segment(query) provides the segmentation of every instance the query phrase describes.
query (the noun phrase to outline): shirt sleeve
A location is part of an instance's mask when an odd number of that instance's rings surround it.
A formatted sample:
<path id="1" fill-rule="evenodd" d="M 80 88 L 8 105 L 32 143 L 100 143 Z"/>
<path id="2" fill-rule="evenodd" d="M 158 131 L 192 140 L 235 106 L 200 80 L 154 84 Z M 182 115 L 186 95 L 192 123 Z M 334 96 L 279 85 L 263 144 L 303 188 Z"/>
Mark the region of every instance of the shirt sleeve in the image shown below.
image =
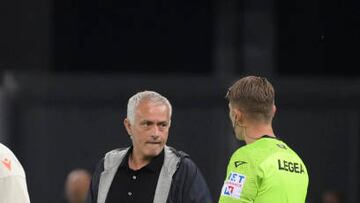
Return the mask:
<path id="1" fill-rule="evenodd" d="M 184 202 L 201 203 L 211 203 L 212 201 L 212 199 L 206 182 L 199 168 L 190 160 L 189 160 L 193 165 L 193 169 L 194 169 L 192 181 L 187 181 L 190 182 L 191 182 L 189 189 L 188 197 L 190 200 L 191 201 L 186 201 Z"/>
<path id="2" fill-rule="evenodd" d="M 169 197 L 167 202 L 176 202 L 197 203 L 213 203 L 212 198 L 206 182 L 200 170 L 192 160 L 188 158 L 184 158 L 181 163 L 176 173 L 173 178 L 173 182 L 170 191 Z"/>
<path id="3" fill-rule="evenodd" d="M 93 174 L 92 177 L 88 193 L 87 194 L 86 203 L 95 203 L 97 202 L 98 190 L 100 178 L 102 171 L 104 171 L 104 158 L 97 163 Z"/>
<path id="4" fill-rule="evenodd" d="M 258 189 L 257 185 L 256 167 L 254 163 L 245 153 L 240 150 L 234 153 L 229 162 L 227 167 L 227 171 L 224 183 L 220 194 L 219 203 L 248 203 L 253 202 L 256 196 Z"/>
<path id="5" fill-rule="evenodd" d="M 16 176 L 8 176 L 0 179 L 0 202 L 23 203 L 28 203 L 30 202 L 26 185 L 26 182 L 24 177 Z"/>
<path id="6" fill-rule="evenodd" d="M 24 170 L 22 166 L 15 156 L 15 155 L 9 152 L 0 154 L 0 202 L 23 203 L 29 203 L 30 201 L 28 193 L 25 174 Z"/>

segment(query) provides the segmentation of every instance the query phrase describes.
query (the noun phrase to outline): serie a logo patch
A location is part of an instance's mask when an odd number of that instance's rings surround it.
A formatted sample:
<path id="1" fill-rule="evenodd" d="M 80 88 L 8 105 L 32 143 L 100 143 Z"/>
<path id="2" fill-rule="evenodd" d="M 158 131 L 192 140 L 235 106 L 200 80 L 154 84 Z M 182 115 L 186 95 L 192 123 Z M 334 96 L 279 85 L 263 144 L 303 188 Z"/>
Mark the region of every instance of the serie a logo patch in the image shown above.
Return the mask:
<path id="1" fill-rule="evenodd" d="M 241 195 L 242 189 L 243 189 L 246 178 L 246 176 L 238 173 L 232 172 L 231 172 L 225 181 L 223 186 L 221 195 L 225 196 L 229 196 L 233 198 L 239 199 Z"/>

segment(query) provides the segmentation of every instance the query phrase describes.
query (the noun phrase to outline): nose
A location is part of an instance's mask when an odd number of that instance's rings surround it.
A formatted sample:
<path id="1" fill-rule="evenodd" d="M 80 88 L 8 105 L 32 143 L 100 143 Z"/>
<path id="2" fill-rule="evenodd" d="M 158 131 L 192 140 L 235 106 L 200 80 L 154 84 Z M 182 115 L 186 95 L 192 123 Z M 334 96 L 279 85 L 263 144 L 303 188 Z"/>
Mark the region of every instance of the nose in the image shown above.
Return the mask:
<path id="1" fill-rule="evenodd" d="M 154 139 L 158 139 L 160 135 L 160 131 L 159 127 L 155 125 L 153 128 L 151 135 L 152 138 Z"/>
<path id="2" fill-rule="evenodd" d="M 157 140 L 159 137 L 159 135 L 152 134 L 151 137 L 153 140 Z"/>

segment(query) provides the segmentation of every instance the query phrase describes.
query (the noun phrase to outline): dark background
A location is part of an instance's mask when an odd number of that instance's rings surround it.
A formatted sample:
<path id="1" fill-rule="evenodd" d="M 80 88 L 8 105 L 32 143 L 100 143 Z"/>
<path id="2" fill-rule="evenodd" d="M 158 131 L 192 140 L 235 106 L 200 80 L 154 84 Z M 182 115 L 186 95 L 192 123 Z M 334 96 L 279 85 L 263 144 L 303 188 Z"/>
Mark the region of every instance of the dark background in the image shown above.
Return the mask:
<path id="1" fill-rule="evenodd" d="M 308 168 L 310 176 L 307 202 L 318 202 L 323 191 L 333 189 L 344 193 L 347 202 L 358 203 L 359 138 L 360 82 L 359 78 L 360 4 L 356 1 L 317 0 L 313 1 L 267 1 L 263 0 L 245 1 L 229 0 L 165 1 L 55 0 L 51 1 L 37 0 L 31 1 L 15 0 L 1 3 L 0 62 L 1 79 L 0 96 L 0 141 L 11 147 L 25 168 L 31 200 L 36 203 L 63 203 L 63 186 L 66 175 L 70 170 L 80 167 L 92 171 L 97 161 L 110 149 L 128 145 L 129 141 L 122 124 L 126 111 L 127 99 L 139 90 L 155 90 L 167 97 L 173 105 L 173 120 L 168 144 L 189 154 L 198 165 L 206 178 L 215 201 L 219 196 L 228 160 L 235 149 L 243 144 L 233 138 L 224 96 L 228 87 L 242 75 L 253 74 L 267 76 L 276 89 L 277 114 L 274 120 L 275 134 L 286 142 L 302 157 Z"/>

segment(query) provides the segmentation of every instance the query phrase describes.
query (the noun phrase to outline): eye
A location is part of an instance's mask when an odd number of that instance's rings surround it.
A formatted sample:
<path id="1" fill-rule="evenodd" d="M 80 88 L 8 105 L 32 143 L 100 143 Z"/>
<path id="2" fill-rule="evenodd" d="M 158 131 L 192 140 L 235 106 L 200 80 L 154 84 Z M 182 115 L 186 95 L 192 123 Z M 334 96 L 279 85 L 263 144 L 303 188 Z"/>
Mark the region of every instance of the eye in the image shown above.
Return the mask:
<path id="1" fill-rule="evenodd" d="M 164 128 L 168 126 L 168 123 L 167 122 L 163 122 L 158 125 L 163 128 Z"/>
<path id="2" fill-rule="evenodd" d="M 152 124 L 153 123 L 149 121 L 145 121 L 141 123 L 142 126 L 147 127 L 151 126 Z"/>

